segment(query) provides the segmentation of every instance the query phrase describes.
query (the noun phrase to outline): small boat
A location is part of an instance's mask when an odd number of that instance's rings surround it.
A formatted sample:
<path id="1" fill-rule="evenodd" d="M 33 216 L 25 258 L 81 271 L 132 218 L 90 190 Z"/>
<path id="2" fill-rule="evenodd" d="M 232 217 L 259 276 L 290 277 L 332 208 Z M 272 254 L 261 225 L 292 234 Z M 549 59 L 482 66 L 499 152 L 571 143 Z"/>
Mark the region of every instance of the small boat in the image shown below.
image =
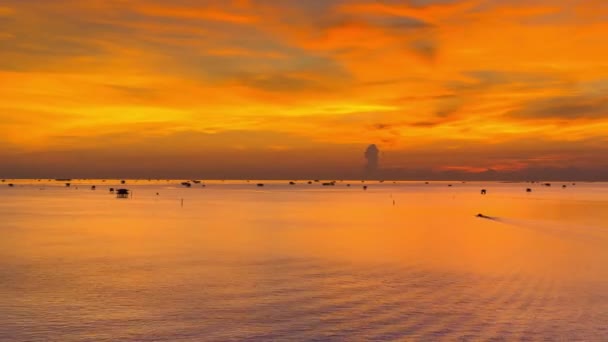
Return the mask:
<path id="1" fill-rule="evenodd" d="M 117 198 L 127 198 L 129 197 L 130 191 L 127 189 L 118 189 L 117 191 L 116 189 Z"/>
<path id="2" fill-rule="evenodd" d="M 475 216 L 478 218 L 480 218 L 492 220 L 496 220 L 496 218 L 484 215 L 480 213 L 479 213 Z"/>

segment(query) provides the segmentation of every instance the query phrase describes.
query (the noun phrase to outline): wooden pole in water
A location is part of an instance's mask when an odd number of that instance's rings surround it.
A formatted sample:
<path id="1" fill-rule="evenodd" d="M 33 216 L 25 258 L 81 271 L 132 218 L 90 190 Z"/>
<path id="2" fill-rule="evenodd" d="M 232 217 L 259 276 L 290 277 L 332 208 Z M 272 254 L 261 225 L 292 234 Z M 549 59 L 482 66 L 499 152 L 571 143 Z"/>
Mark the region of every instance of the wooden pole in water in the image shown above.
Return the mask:
<path id="1" fill-rule="evenodd" d="M 183 208 L 184 203 L 184 199 L 182 197 L 181 202 L 181 207 Z"/>

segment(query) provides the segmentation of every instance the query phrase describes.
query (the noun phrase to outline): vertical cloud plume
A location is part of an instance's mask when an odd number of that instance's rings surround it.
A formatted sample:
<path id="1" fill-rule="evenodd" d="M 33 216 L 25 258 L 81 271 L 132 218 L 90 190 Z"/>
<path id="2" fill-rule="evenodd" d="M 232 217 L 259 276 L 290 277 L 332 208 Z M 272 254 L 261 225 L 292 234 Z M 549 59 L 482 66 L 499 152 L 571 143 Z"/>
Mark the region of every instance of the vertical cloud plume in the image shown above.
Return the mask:
<path id="1" fill-rule="evenodd" d="M 370 144 L 364 154 L 365 158 L 367 162 L 365 168 L 366 175 L 370 176 L 375 175 L 378 169 L 379 163 L 379 151 L 378 147 L 374 144 Z"/>

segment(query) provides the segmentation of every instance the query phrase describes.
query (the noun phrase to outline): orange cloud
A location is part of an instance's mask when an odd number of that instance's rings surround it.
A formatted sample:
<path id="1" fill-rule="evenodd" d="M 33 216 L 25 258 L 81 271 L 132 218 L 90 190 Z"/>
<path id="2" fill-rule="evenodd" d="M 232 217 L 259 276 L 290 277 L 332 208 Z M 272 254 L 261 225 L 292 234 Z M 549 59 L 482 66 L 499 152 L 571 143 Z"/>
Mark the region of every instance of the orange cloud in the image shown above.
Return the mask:
<path id="1" fill-rule="evenodd" d="M 259 153 L 293 152 L 293 164 L 299 158 L 310 162 L 319 151 L 353 154 L 340 163 L 345 169 L 358 167 L 360 150 L 372 142 L 394 156 L 389 165 L 397 169 L 409 167 L 411 160 L 430 170 L 473 171 L 488 168 L 507 171 L 564 163 L 588 168 L 599 167 L 608 128 L 605 95 L 608 90 L 607 38 L 608 24 L 602 19 L 608 11 L 602 1 L 475 1 L 428 1 L 420 5 L 387 1 L 215 1 L 170 3 L 158 1 L 107 2 L 102 0 L 31 2 L 8 0 L 0 9 L 0 79 L 0 116 L 1 142 L 15 150 L 37 153 L 83 148 L 97 149 L 101 138 L 129 132 L 132 139 L 117 139 L 115 144 L 126 146 L 136 143 L 144 155 L 153 155 L 161 136 L 166 147 L 177 150 L 196 145 L 179 134 L 188 131 L 219 151 L 237 153 L 229 146 L 257 144 Z M 564 151 L 557 161 L 542 157 L 555 155 L 556 151 Z M 495 154 L 498 159 L 484 160 Z"/>
<path id="2" fill-rule="evenodd" d="M 138 6 L 137 11 L 145 15 L 160 17 L 172 17 L 186 19 L 195 19 L 215 21 L 239 24 L 251 24 L 256 22 L 257 18 L 252 15 L 246 15 L 233 13 L 219 9 L 215 9 L 204 7 L 185 7 L 161 6 L 150 4 Z"/>

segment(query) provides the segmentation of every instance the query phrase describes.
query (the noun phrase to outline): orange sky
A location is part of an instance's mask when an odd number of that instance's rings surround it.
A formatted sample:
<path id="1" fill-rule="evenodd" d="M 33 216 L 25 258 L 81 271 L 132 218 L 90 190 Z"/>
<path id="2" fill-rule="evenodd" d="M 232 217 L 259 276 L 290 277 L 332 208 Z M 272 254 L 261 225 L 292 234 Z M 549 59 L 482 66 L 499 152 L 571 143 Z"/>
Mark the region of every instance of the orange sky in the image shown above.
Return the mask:
<path id="1" fill-rule="evenodd" d="M 236 0 L 232 1 L 158 0 L 5 0 L 0 3 L 0 144 L 0 177 L 107 176 L 177 177 L 190 176 L 226 178 L 273 177 L 358 176 L 363 170 L 365 148 L 374 142 L 381 149 L 380 165 L 386 176 L 408 178 L 472 176 L 488 169 L 514 174 L 596 177 L 608 170 L 608 1 L 600 0 L 378 0 Z"/>

